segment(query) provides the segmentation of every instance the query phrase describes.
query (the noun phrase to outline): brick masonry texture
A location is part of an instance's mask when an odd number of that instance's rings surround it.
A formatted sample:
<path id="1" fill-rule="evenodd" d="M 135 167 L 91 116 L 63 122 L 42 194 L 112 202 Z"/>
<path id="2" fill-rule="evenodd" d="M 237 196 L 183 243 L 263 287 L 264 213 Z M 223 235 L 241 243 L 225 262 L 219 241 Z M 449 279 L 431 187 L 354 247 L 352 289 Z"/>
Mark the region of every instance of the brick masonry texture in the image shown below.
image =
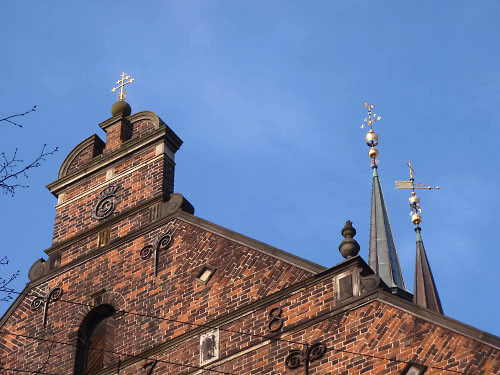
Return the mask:
<path id="1" fill-rule="evenodd" d="M 99 194 L 107 186 L 112 184 L 118 186 L 116 212 L 132 207 L 145 200 L 160 193 L 167 195 L 173 192 L 175 165 L 165 154 L 156 155 L 156 143 L 119 161 L 112 165 L 114 177 L 112 181 L 106 181 L 106 173 L 109 168 L 91 174 L 64 190 L 65 196 L 65 201 L 56 207 L 56 215 L 53 238 L 54 244 L 68 239 L 81 232 L 90 229 L 101 222 L 92 217 L 92 210 L 99 200 Z M 138 136 L 143 133 L 137 133 Z"/>
<path id="2" fill-rule="evenodd" d="M 167 316 L 179 320 L 203 323 L 215 318 L 221 314 L 233 311 L 249 303 L 309 276 L 308 272 L 283 263 L 272 257 L 208 232 L 179 220 L 175 220 L 170 223 L 63 274 L 40 286 L 30 293 L 44 295 L 57 285 L 65 291 L 62 299 L 87 304 L 93 303 L 89 295 L 103 288 L 119 296 L 122 303 L 118 308 L 153 315 Z M 67 341 L 70 334 L 77 331 L 82 319 L 90 309 L 85 306 L 74 305 L 58 301 L 52 302 L 49 308 L 47 329 L 42 328 L 42 310 L 32 311 L 29 307 L 33 297 L 26 297 L 1 329 L 38 337 L 52 329 L 51 337 L 61 341 Z M 126 314 L 119 320 L 115 351 L 136 354 L 189 329 L 189 326 L 166 322 Z M 32 345 L 25 347 L 25 341 L 2 335 L 1 349 L 23 350 L 23 357 L 9 360 L 9 364 L 19 368 L 23 367 L 36 368 L 43 357 L 37 350 L 42 350 L 43 345 Z M 154 276 L 152 259 L 142 260 L 138 253 L 147 243 L 154 243 L 165 231 L 170 231 L 175 239 L 169 249 L 160 254 L 158 278 Z M 70 369 L 73 365 L 74 348 L 58 345 L 52 351 L 53 356 L 66 358 L 59 367 L 50 369 L 56 373 L 71 373 Z M 218 268 L 208 285 L 201 285 L 194 280 L 205 263 Z"/>
<path id="3" fill-rule="evenodd" d="M 157 222 L 151 222 L 150 205 L 166 200 L 173 191 L 174 163 L 164 154 L 157 155 L 157 142 L 145 146 L 107 166 L 86 175 L 64 189 L 65 201 L 57 206 L 54 233 L 54 244 L 61 255 L 59 267 L 66 267 L 30 284 L 7 314 L 0 329 L 0 366 L 21 371 L 67 375 L 73 374 L 78 330 L 93 305 L 106 304 L 122 311 L 109 318 L 107 352 L 104 357 L 104 367 L 98 374 L 117 374 L 119 358 L 121 375 L 149 374 L 145 364 L 157 359 L 153 374 L 217 374 L 210 369 L 237 375 L 272 374 L 304 374 L 304 367 L 287 369 L 284 362 L 291 350 L 303 350 L 305 344 L 324 343 L 327 348 L 326 355 L 310 364 L 309 374 L 400 374 L 408 360 L 428 366 L 426 374 L 498 374 L 500 370 L 500 346 L 489 345 L 450 328 L 445 323 L 441 324 L 414 314 L 397 303 L 398 298 L 384 291 L 384 286 L 361 289 L 360 294 L 340 301 L 335 281 L 336 276 L 352 273 L 363 277 L 372 272 L 361 259 L 351 259 L 318 274 L 287 262 L 286 257 L 233 238 L 231 234 L 209 230 L 188 213 L 170 214 Z M 112 183 L 119 186 L 116 214 L 101 221 L 92 217 L 92 210 L 102 189 Z M 200 370 L 200 335 L 211 328 L 219 327 L 220 343 L 219 358 Z M 63 289 L 63 297 L 48 304 L 46 327 L 42 325 L 43 308 L 34 311 L 30 308 L 35 296 L 45 296 L 57 286 Z M 168 248 L 159 250 L 157 277 L 154 271 L 153 256 L 143 260 L 139 253 L 147 245 L 155 246 L 165 233 L 171 233 L 172 241 Z M 145 138 L 156 129 L 151 122 L 143 121 L 132 125 L 131 139 Z M 273 308 L 282 308 L 283 327 L 277 332 L 269 331 L 270 313 Z M 84 149 L 68 168 L 73 173 L 83 170 L 92 152 Z M 96 225 L 110 229 L 110 243 L 103 250 L 98 247 Z M 205 265 L 216 271 L 206 285 L 195 280 Z M 108 146 L 115 151 L 128 143 L 114 134 Z M 106 172 L 113 167 L 112 181 L 106 181 Z"/>

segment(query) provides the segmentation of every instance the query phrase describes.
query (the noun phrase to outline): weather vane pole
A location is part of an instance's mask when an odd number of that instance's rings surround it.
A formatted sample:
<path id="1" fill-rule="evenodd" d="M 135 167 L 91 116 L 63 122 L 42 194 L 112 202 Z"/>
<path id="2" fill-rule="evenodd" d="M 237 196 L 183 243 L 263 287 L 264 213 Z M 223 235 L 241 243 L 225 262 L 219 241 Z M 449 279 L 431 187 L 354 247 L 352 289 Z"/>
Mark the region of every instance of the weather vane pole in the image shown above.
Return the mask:
<path id="1" fill-rule="evenodd" d="M 126 92 L 124 88 L 124 86 L 133 82 L 135 78 L 133 78 L 129 75 L 124 72 L 122 72 L 121 77 L 121 79 L 117 81 L 116 82 L 117 87 L 115 87 L 110 91 L 114 92 L 119 89 L 120 89 L 119 95 L 118 96 L 118 100 L 120 101 L 124 101 L 126 97 Z"/>
<path id="2" fill-rule="evenodd" d="M 369 127 L 370 129 L 365 138 L 368 146 L 370 147 L 368 154 L 371 159 L 371 168 L 377 168 L 377 162 L 376 158 L 378 155 L 378 151 L 375 147 L 378 143 L 378 136 L 373 130 L 373 126 L 375 122 L 381 120 L 382 117 L 373 112 L 374 108 L 374 104 L 369 104 L 365 101 L 361 102 L 366 108 L 368 112 L 368 116 L 364 120 L 363 125 L 362 123 L 361 128 Z"/>
<path id="3" fill-rule="evenodd" d="M 406 163 L 409 169 L 410 177 L 409 181 L 395 181 L 396 189 L 411 189 L 412 191 L 411 195 L 409 199 L 409 203 L 411 210 L 410 214 L 412 222 L 416 226 L 416 230 L 420 230 L 419 225 L 422 221 L 420 205 L 420 199 L 416 196 L 415 189 L 424 189 L 428 190 L 435 189 L 440 189 L 440 186 L 433 187 L 424 185 L 420 183 L 416 183 L 414 178 L 415 176 L 415 172 L 411 164 L 411 160 Z"/>

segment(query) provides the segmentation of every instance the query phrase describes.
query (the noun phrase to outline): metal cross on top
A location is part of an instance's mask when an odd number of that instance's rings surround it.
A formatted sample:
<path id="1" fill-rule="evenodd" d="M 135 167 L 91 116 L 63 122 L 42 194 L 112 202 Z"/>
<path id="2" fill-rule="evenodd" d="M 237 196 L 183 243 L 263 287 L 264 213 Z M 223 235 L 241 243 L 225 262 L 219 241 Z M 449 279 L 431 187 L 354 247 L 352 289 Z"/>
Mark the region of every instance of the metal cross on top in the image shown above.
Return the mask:
<path id="1" fill-rule="evenodd" d="M 412 217 L 412 223 L 418 226 L 422 222 L 420 205 L 420 199 L 416 196 L 415 189 L 424 189 L 428 190 L 435 189 L 440 189 L 440 186 L 433 187 L 424 185 L 420 183 L 416 183 L 414 178 L 415 172 L 411 164 L 411 160 L 406 163 L 409 169 L 410 177 L 409 181 L 395 181 L 396 189 L 412 189 L 411 197 L 409 199 L 411 210 L 410 216 Z"/>
<path id="2" fill-rule="evenodd" d="M 116 81 L 117 87 L 115 87 L 110 91 L 114 92 L 119 89 L 120 89 L 119 95 L 118 98 L 119 101 L 124 101 L 126 97 L 126 92 L 124 88 L 125 85 L 132 83 L 135 79 L 133 78 L 129 75 L 124 72 L 122 72 L 120 80 Z"/>

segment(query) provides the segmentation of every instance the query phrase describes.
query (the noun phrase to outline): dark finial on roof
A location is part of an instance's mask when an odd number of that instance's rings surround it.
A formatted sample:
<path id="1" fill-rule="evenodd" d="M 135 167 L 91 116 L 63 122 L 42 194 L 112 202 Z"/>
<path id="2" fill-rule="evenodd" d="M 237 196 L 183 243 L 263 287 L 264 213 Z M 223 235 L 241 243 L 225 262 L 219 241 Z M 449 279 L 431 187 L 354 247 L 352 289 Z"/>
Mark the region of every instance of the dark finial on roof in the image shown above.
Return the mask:
<path id="1" fill-rule="evenodd" d="M 353 238 L 356 234 L 356 231 L 352 224 L 351 220 L 347 220 L 344 227 L 341 231 L 342 236 L 345 238 L 339 246 L 339 250 L 344 258 L 348 258 L 353 257 L 357 255 L 360 249 L 358 242 Z"/>
<path id="2" fill-rule="evenodd" d="M 111 112 L 112 116 L 116 116 L 121 114 L 122 117 L 126 117 L 130 115 L 131 113 L 131 108 L 129 104 L 127 102 L 119 100 L 112 105 Z"/>

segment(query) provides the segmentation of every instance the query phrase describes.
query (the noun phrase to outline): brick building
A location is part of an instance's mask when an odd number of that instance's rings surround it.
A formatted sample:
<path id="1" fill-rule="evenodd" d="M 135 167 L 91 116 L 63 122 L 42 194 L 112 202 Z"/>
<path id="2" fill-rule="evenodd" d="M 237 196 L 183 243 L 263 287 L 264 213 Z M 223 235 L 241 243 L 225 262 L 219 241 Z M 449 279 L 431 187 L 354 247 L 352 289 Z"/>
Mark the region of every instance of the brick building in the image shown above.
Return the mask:
<path id="1" fill-rule="evenodd" d="M 497 374 L 500 370 L 500 339 L 444 316 L 440 304 L 420 236 L 417 246 L 421 287 L 415 300 L 404 286 L 376 168 L 373 179 L 370 266 L 356 254 L 359 247 L 353 238 L 355 231 L 348 221 L 342 232 L 345 238 L 340 248 L 347 259 L 333 267 L 326 268 L 244 236 L 195 216 L 193 205 L 182 195 L 174 192 L 175 154 L 183 141 L 153 112 L 131 113 L 130 107 L 122 100 L 113 105 L 112 117 L 99 125 L 106 133 L 105 143 L 95 134 L 82 142 L 65 158 L 55 182 L 47 187 L 58 199 L 52 246 L 46 250 L 49 259 L 36 261 L 29 272 L 30 282 L 0 320 L 0 365 L 4 374 L 32 373 L 61 375 L 82 374 L 253 374 Z"/>

